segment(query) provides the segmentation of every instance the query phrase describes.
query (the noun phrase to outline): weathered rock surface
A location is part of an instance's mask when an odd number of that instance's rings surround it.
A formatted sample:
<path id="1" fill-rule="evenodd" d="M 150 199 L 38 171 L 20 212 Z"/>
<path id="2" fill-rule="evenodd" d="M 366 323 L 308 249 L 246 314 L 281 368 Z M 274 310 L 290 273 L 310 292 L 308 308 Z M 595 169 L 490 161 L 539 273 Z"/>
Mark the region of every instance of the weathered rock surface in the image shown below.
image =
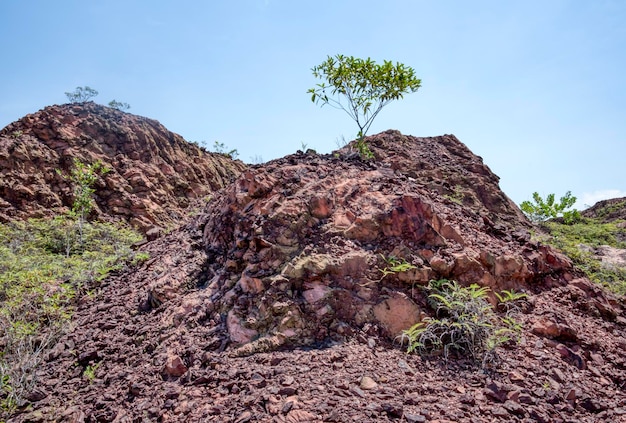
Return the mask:
<path id="1" fill-rule="evenodd" d="M 97 207 L 94 213 L 101 218 L 112 217 L 124 219 L 144 231 L 178 223 L 193 200 L 204 197 L 223 187 L 244 169 L 244 164 L 221 155 L 208 153 L 166 129 L 157 121 L 133 115 L 92 103 L 82 103 L 47 107 L 7 126 L 0 133 L 0 220 L 51 215 L 72 206 L 72 187 L 62 175 L 68 175 L 75 158 L 89 164 L 99 160 L 112 170 L 97 183 L 95 196 Z"/>
<path id="2" fill-rule="evenodd" d="M 93 299 L 83 298 L 76 311 L 73 329 L 61 338 L 38 373 L 41 392 L 13 421 L 240 421 L 310 422 L 333 421 L 577 422 L 620 421 L 626 417 L 626 323 L 623 303 L 579 275 L 565 257 L 550 248 L 530 242 L 528 223 L 497 186 L 497 177 L 455 137 L 413 138 L 390 131 L 368 138 L 377 160 L 368 164 L 341 150 L 339 157 L 298 154 L 248 169 L 214 198 L 201 213 L 176 230 L 141 247 L 153 257 L 144 264 L 105 280 Z M 443 277 L 486 285 L 496 291 L 510 287 L 530 293 L 529 304 L 517 318 L 523 326 L 520 343 L 498 349 L 498 358 L 486 372 L 463 360 L 448 363 L 406 355 L 393 340 L 398 331 L 430 312 L 418 285 Z M 402 258 L 417 268 L 382 278 L 383 255 Z M 96 369 L 93 381 L 82 375 L 86 366 Z M 437 168 L 455 184 L 436 178 Z"/>
<path id="3" fill-rule="evenodd" d="M 211 291 L 215 309 L 228 313 L 228 329 L 235 344 L 246 344 L 239 351 L 246 354 L 276 343 L 309 344 L 357 330 L 367 324 L 377 325 L 392 338 L 421 319 L 419 299 L 413 296 L 415 284 L 426 284 L 430 279 L 450 278 L 465 284 L 478 283 L 497 291 L 514 288 L 532 290 L 539 286 L 565 284 L 577 275 L 568 259 L 552 249 L 529 242 L 528 224 L 517 208 L 499 189 L 496 176 L 454 136 L 427 138 L 406 137 L 394 130 L 367 138 L 377 160 L 364 163 L 347 150 L 339 152 L 339 156 L 295 155 L 247 170 L 209 205 L 199 221 L 208 255 L 208 268 L 212 275 L 205 289 Z M 412 264 L 416 269 L 382 278 L 383 258 L 393 256 Z"/>

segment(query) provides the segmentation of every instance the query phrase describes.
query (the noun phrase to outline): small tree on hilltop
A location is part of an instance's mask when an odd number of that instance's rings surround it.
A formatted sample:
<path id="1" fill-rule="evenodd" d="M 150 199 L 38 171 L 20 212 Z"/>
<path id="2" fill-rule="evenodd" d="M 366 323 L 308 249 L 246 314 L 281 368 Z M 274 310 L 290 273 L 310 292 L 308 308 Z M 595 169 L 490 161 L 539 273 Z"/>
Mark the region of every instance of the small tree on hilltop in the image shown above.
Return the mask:
<path id="1" fill-rule="evenodd" d="M 85 102 L 98 95 L 98 91 L 87 86 L 84 87 L 78 87 L 72 92 L 65 92 L 65 96 L 66 95 L 70 103 L 78 103 Z"/>
<path id="2" fill-rule="evenodd" d="M 328 104 L 335 108 L 342 109 L 357 123 L 359 130 L 357 137 L 357 148 L 363 158 L 372 158 L 373 154 L 365 142 L 364 138 L 374 119 L 385 105 L 394 100 L 402 98 L 405 93 L 417 91 L 421 85 L 421 80 L 416 77 L 412 68 L 400 63 L 394 64 L 390 61 L 386 61 L 381 65 L 376 63 L 369 58 L 365 60 L 358 58 L 337 55 L 334 57 L 328 56 L 327 60 L 312 69 L 313 75 L 318 78 L 327 80 L 306 91 L 311 94 L 311 100 L 316 103 Z M 341 103 L 344 96 L 348 103 Z"/>
<path id="3" fill-rule="evenodd" d="M 123 102 L 119 102 L 115 100 L 113 100 L 108 103 L 109 108 L 110 107 L 121 111 L 125 111 L 129 109 L 130 109 L 130 105 L 127 103 Z"/>

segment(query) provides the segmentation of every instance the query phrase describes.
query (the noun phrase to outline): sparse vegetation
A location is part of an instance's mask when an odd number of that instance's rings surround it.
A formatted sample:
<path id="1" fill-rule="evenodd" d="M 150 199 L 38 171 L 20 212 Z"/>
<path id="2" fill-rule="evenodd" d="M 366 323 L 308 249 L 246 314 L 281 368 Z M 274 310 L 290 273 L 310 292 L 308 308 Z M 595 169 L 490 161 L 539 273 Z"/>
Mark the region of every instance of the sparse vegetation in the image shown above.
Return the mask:
<path id="1" fill-rule="evenodd" d="M 229 158 L 234 160 L 235 159 L 239 156 L 237 149 L 233 149 L 229 150 L 227 146 L 223 143 L 221 142 L 215 141 L 213 147 L 213 152 L 223 155 Z"/>
<path id="2" fill-rule="evenodd" d="M 563 197 L 561 197 L 558 203 L 555 200 L 555 194 L 549 194 L 545 200 L 536 192 L 533 193 L 533 199 L 534 203 L 530 201 L 525 201 L 520 204 L 520 208 L 529 219 L 534 223 L 539 223 L 562 216 L 563 220 L 566 224 L 571 224 L 581 220 L 581 214 L 576 210 L 568 210 L 573 206 L 577 199 L 575 196 L 572 196 L 569 190 Z"/>
<path id="3" fill-rule="evenodd" d="M 25 395 L 36 386 L 35 372 L 45 353 L 64 331 L 71 316 L 74 300 L 93 288 L 113 270 L 119 269 L 135 255 L 129 246 L 142 239 L 140 235 L 129 229 L 106 223 L 85 223 L 82 243 L 75 237 L 68 237 L 67 228 L 75 224 L 69 215 L 46 220 L 37 219 L 0 225 L 0 326 L 4 329 L 0 335 L 0 344 L 4 348 L 0 357 L 0 408 L 9 411 L 20 405 Z"/>
<path id="4" fill-rule="evenodd" d="M 98 91 L 89 87 L 88 85 L 84 87 L 78 87 L 72 92 L 65 92 L 69 102 L 72 103 L 80 103 L 88 101 L 98 95 Z"/>
<path id="5" fill-rule="evenodd" d="M 110 171 L 101 161 L 97 161 L 91 164 L 86 164 L 75 158 L 73 167 L 66 178 L 74 184 L 74 201 L 70 212 L 69 217 L 76 220 L 78 228 L 79 238 L 82 243 L 83 239 L 83 226 L 94 207 L 95 203 L 93 196 L 95 192 L 94 185 L 100 176 L 104 175 Z"/>
<path id="6" fill-rule="evenodd" d="M 417 267 L 403 259 L 397 258 L 393 256 L 387 257 L 381 254 L 382 259 L 385 261 L 386 265 L 383 269 L 378 269 L 383 275 L 381 279 L 385 277 L 390 274 L 394 274 L 407 271 Z"/>
<path id="7" fill-rule="evenodd" d="M 23 131 L 21 130 L 16 130 L 11 133 L 11 137 L 15 139 L 16 139 L 20 138 L 23 134 Z"/>
<path id="8" fill-rule="evenodd" d="M 494 359 L 496 347 L 516 339 L 521 331 L 521 326 L 513 319 L 513 307 L 503 316 L 498 315 L 487 300 L 488 288 L 473 284 L 468 287 L 464 287 L 455 282 L 444 279 L 430 282 L 426 288 L 429 304 L 434 311 L 435 316 L 418 323 L 403 333 L 402 338 L 408 342 L 407 351 L 427 356 L 442 354 L 447 361 L 451 353 L 470 356 L 484 365 Z M 525 294 L 508 293 L 511 295 L 501 294 L 502 301 L 512 304 L 523 299 Z"/>
<path id="9" fill-rule="evenodd" d="M 108 103 L 109 108 L 110 107 L 121 111 L 125 111 L 130 109 L 130 105 L 127 103 L 123 102 L 119 102 L 115 100 L 113 100 Z"/>
<path id="10" fill-rule="evenodd" d="M 392 101 L 402 98 L 404 94 L 417 91 L 421 85 L 421 80 L 416 77 L 413 69 L 400 63 L 394 64 L 390 61 L 384 61 L 382 65 L 376 63 L 369 58 L 365 60 L 351 56 L 338 55 L 334 57 L 328 56 L 327 60 L 321 64 L 312 68 L 312 72 L 315 77 L 325 81 L 308 90 L 313 102 L 343 110 L 356 122 L 359 129 L 357 136 L 356 148 L 363 159 L 370 159 L 374 157 L 364 138 L 375 118 L 383 108 Z M 347 103 L 342 103 L 342 99 L 346 99 Z"/>
<path id="11" fill-rule="evenodd" d="M 96 372 L 100 364 L 101 363 L 97 363 L 93 365 L 87 365 L 84 370 L 83 373 L 83 377 L 85 377 L 89 383 L 91 383 L 95 380 L 96 376 Z"/>
<path id="12" fill-rule="evenodd" d="M 591 219 L 584 219 L 579 222 L 569 225 L 561 224 L 557 222 L 545 222 L 544 226 L 550 235 L 544 241 L 564 252 L 574 263 L 580 269 L 585 272 L 589 279 L 606 287 L 617 294 L 626 295 L 626 269 L 619 267 L 606 265 L 593 255 L 593 250 L 604 244 L 616 248 L 626 248 L 626 229 L 618 227 L 616 223 L 601 223 L 597 220 Z"/>

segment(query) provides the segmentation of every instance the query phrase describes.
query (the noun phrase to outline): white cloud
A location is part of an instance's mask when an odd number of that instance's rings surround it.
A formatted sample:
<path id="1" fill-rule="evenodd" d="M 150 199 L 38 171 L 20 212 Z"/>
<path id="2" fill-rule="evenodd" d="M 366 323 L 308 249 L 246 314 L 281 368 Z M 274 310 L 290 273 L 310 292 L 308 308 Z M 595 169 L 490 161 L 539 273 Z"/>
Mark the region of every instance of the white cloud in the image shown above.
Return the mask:
<path id="1" fill-rule="evenodd" d="M 577 196 L 577 201 L 573 207 L 579 210 L 584 210 L 594 205 L 599 201 L 616 198 L 622 197 L 626 197 L 626 192 L 616 189 L 608 189 L 604 190 L 599 190 L 592 192 L 586 192 L 579 196 Z"/>

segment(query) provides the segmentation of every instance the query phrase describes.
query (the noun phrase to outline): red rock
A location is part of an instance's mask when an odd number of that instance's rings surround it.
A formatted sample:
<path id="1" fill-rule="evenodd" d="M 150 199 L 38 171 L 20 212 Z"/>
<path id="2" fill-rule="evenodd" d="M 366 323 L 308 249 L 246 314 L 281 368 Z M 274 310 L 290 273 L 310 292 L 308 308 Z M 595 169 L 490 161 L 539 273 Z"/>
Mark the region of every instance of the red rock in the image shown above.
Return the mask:
<path id="1" fill-rule="evenodd" d="M 168 355 L 163 369 L 163 373 L 168 376 L 177 377 L 181 376 L 186 373 L 188 369 L 181 358 L 177 355 L 169 353 Z"/>
<path id="2" fill-rule="evenodd" d="M 83 103 L 50 106 L 10 124 L 0 132 L 0 167 L 2 174 L 0 181 L 0 221 L 18 218 L 52 216 L 70 208 L 72 203 L 71 186 L 62 175 L 68 174 L 75 158 L 90 164 L 99 159 L 111 170 L 95 184 L 95 198 L 97 205 L 93 214 L 103 219 L 123 219 L 146 233 L 157 226 L 166 227 L 179 222 L 192 200 L 202 198 L 225 186 L 246 167 L 243 163 L 229 159 L 221 155 L 209 153 L 163 127 L 159 122 L 89 102 Z M 152 231 L 150 235 L 151 240 L 158 234 Z M 18 138 L 10 134 L 21 133 Z"/>
<path id="3" fill-rule="evenodd" d="M 408 329 L 419 321 L 420 309 L 417 305 L 404 294 L 400 293 L 394 293 L 392 297 L 386 299 L 373 308 L 373 312 L 376 319 L 382 323 L 392 338 L 401 335 L 402 331 Z"/>

